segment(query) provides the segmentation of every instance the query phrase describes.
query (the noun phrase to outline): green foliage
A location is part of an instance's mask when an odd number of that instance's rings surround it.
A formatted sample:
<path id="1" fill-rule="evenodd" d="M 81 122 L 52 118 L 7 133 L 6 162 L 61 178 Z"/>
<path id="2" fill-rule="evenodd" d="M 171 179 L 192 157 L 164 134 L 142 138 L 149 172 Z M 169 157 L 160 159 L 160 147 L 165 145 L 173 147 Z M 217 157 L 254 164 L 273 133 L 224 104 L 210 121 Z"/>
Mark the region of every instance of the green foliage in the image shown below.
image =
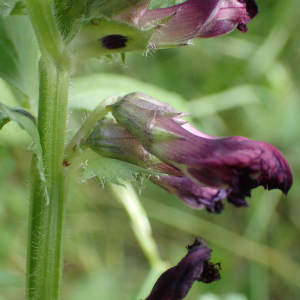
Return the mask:
<path id="1" fill-rule="evenodd" d="M 30 113 L 23 109 L 15 108 L 11 108 L 1 103 L 0 104 L 0 128 L 2 129 L 4 125 L 11 121 L 15 122 L 24 130 L 31 136 L 33 142 L 30 147 L 30 150 L 36 155 L 37 161 L 37 167 L 41 181 L 43 185 L 41 188 L 47 197 L 47 191 L 45 183 L 46 182 L 45 178 L 43 162 L 42 157 L 42 150 L 40 142 L 40 138 L 35 122 L 34 118 L 30 114 Z"/>
<path id="2" fill-rule="evenodd" d="M 27 99 L 31 98 L 32 99 L 36 98 L 37 92 L 37 64 L 39 56 L 37 45 L 28 18 L 24 16 L 12 16 L 8 18 L 0 17 L 0 62 L 1 60 L 0 69 L 0 76 L 12 85 L 13 88 L 21 92 Z M 20 97 L 18 100 L 21 105 L 27 105 L 23 102 L 24 98 Z"/>

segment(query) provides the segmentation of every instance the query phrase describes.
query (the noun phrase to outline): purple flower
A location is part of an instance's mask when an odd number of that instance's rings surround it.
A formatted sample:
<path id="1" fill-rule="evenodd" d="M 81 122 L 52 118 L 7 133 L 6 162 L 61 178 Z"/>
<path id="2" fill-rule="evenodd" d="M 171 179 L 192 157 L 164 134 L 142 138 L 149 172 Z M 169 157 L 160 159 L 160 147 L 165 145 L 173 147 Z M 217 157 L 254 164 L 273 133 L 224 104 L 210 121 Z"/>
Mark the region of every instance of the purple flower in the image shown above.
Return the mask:
<path id="1" fill-rule="evenodd" d="M 112 110 L 113 115 L 119 124 L 128 130 L 135 138 L 139 140 L 146 150 L 167 164 L 179 169 L 185 176 L 200 186 L 206 186 L 216 189 L 231 189 L 230 200 L 237 205 L 244 205 L 244 196 L 251 196 L 251 190 L 261 185 L 266 189 L 281 189 L 286 195 L 293 182 L 291 170 L 288 163 L 277 148 L 265 142 L 255 141 L 242 137 L 219 138 L 203 135 L 196 135 L 187 130 L 180 117 L 180 113 L 162 103 L 157 104 L 159 100 L 151 101 L 148 96 L 147 101 L 137 98 L 139 94 L 132 94 L 126 96 L 115 104 Z"/>
<path id="2" fill-rule="evenodd" d="M 151 9 L 145 10 L 151 1 L 144 1 L 137 6 L 117 17 L 117 19 L 136 24 L 142 29 L 153 24 L 161 24 L 161 26 L 154 35 L 150 42 L 150 46 L 157 48 L 175 45 L 185 45 L 190 43 L 194 38 L 205 38 L 214 37 L 226 34 L 237 28 L 245 33 L 248 29 L 246 25 L 258 14 L 258 6 L 254 0 L 189 0 L 181 4 L 167 8 L 155 9 Z"/>
<path id="3" fill-rule="evenodd" d="M 192 245 L 187 247 L 188 253 L 178 264 L 178 265 L 168 270 L 161 275 L 155 284 L 150 294 L 145 300 L 181 300 L 185 297 L 196 280 L 205 283 L 210 283 L 221 279 L 219 271 L 221 269 L 215 265 L 220 266 L 220 264 L 214 264 L 208 261 L 211 259 L 211 255 L 212 250 L 208 248 L 204 240 L 198 237 Z"/>
<path id="4" fill-rule="evenodd" d="M 219 190 L 206 187 L 200 186 L 184 176 L 181 171 L 161 161 L 145 150 L 141 143 L 130 134 L 126 129 L 115 123 L 101 122 L 88 138 L 81 144 L 81 148 L 88 147 L 100 155 L 128 162 L 157 173 L 162 175 L 152 175 L 147 178 L 156 184 L 162 187 L 179 198 L 189 206 L 195 209 L 201 209 L 205 207 L 209 212 L 220 213 L 224 207 L 223 200 L 230 194 L 231 190 Z"/>

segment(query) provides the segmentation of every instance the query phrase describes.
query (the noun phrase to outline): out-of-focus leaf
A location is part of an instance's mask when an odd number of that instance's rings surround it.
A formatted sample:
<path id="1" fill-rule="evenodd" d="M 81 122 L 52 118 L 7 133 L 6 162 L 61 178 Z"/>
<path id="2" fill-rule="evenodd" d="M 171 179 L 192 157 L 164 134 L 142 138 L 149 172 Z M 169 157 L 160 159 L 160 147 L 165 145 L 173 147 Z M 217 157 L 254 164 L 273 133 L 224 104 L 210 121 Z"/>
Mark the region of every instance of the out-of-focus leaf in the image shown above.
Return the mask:
<path id="1" fill-rule="evenodd" d="M 177 109 L 188 112 L 186 103 L 184 98 L 178 94 L 163 89 L 154 85 L 142 82 L 124 75 L 112 74 L 99 73 L 87 76 L 74 78 L 70 96 L 69 107 L 73 109 L 93 110 L 103 99 L 115 94 L 122 96 L 129 93 L 137 91 L 138 92 L 142 92 L 151 96 L 159 100 L 173 105 Z"/>
<path id="2" fill-rule="evenodd" d="M 8 150 L 0 145 L 0 184 L 10 173 L 13 169 L 15 165 L 15 160 L 10 154 Z"/>
<path id="3" fill-rule="evenodd" d="M 37 66 L 39 54 L 37 45 L 28 17 L 24 16 L 12 16 L 8 17 L 0 17 L 0 76 L 11 84 L 15 88 L 22 92 L 28 98 L 35 98 L 37 94 Z"/>
<path id="4" fill-rule="evenodd" d="M 219 112 L 226 110 L 231 109 L 238 106 L 244 106 L 248 104 L 262 104 L 257 94 L 260 92 L 263 92 L 263 88 L 256 86 L 242 85 L 244 86 L 235 87 L 222 92 L 197 99 L 194 99 L 189 102 L 190 109 L 193 113 L 193 117 L 200 117 L 217 114 Z"/>
<path id="5" fill-rule="evenodd" d="M 45 177 L 42 156 L 42 148 L 40 142 L 40 137 L 36 126 L 31 116 L 27 111 L 23 109 L 19 109 L 11 108 L 1 103 L 0 104 L 0 126 L 1 128 L 10 121 L 14 121 L 31 136 L 33 142 L 29 148 L 36 154 L 37 158 L 37 166 L 40 177 L 42 182 L 45 195 L 48 195 L 45 182 L 46 182 Z"/>
<path id="6" fill-rule="evenodd" d="M 143 173 L 144 174 L 156 174 L 152 172 L 129 163 L 109 158 L 101 157 L 89 159 L 86 163 L 85 170 L 83 178 L 85 180 L 96 175 L 103 185 L 106 181 L 106 180 L 117 185 L 123 185 L 119 180 L 130 181 L 139 184 L 141 183 Z"/>
<path id="7" fill-rule="evenodd" d="M 100 15 L 113 16 L 117 15 L 123 12 L 132 8 L 137 5 L 144 0 L 116 0 L 112 1 L 102 0 L 96 0 L 92 1 L 89 1 L 88 8 L 88 16 L 92 16 L 92 17 Z"/>
<path id="8" fill-rule="evenodd" d="M 159 8 L 163 8 L 172 6 L 180 4 L 186 1 L 187 0 L 152 0 L 150 4 L 150 8 L 152 9 Z"/>

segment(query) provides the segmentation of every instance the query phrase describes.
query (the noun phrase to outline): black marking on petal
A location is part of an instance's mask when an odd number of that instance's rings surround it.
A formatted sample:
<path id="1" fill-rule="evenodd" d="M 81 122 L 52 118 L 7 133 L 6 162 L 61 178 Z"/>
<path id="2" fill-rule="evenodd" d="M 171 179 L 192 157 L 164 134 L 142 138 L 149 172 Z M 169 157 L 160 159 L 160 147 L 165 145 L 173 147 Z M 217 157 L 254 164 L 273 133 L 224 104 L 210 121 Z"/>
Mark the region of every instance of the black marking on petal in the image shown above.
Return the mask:
<path id="1" fill-rule="evenodd" d="M 126 44 L 128 40 L 128 38 L 122 35 L 110 35 L 100 39 L 100 40 L 103 46 L 104 47 L 110 50 L 124 48 L 126 47 Z"/>

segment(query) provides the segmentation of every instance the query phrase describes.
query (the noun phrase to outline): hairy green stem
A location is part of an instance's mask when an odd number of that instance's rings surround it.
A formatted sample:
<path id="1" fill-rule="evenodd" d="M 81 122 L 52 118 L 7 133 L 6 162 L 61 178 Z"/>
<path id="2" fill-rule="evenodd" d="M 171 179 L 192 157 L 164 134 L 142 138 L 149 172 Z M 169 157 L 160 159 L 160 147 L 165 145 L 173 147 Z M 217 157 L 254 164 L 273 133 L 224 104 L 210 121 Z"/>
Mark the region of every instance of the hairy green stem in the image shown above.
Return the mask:
<path id="1" fill-rule="evenodd" d="M 35 166 L 36 162 L 35 156 L 33 160 L 31 174 L 31 194 L 27 267 L 27 299 L 44 300 L 51 300 L 60 298 L 63 264 L 63 240 L 66 202 L 66 182 L 63 165 L 67 112 L 67 104 L 70 75 L 70 69 L 62 70 L 54 65 L 40 61 L 40 90 L 38 120 L 38 125 L 43 153 L 43 161 L 45 170 L 46 186 L 48 197 L 43 192 L 41 179 Z"/>
<path id="2" fill-rule="evenodd" d="M 38 43 L 41 54 L 39 66 L 39 78 L 40 82 L 39 91 L 38 128 L 43 155 L 44 176 L 40 175 L 37 167 L 38 157 L 33 156 L 30 177 L 30 209 L 28 233 L 27 272 L 26 278 L 27 299 L 42 300 L 55 300 L 60 299 L 63 265 L 63 240 L 66 204 L 66 181 L 63 164 L 66 128 L 69 84 L 72 66 L 71 55 L 65 54 L 65 45 L 55 18 L 52 6 L 52 0 L 24 0 Z"/>
<path id="3" fill-rule="evenodd" d="M 64 50 L 64 43 L 55 19 L 52 7 L 52 0 L 25 0 L 25 4 L 37 39 L 42 56 L 51 60 L 55 61 L 57 65 L 62 65 L 66 63 L 66 61 L 63 57 L 62 54 Z"/>

